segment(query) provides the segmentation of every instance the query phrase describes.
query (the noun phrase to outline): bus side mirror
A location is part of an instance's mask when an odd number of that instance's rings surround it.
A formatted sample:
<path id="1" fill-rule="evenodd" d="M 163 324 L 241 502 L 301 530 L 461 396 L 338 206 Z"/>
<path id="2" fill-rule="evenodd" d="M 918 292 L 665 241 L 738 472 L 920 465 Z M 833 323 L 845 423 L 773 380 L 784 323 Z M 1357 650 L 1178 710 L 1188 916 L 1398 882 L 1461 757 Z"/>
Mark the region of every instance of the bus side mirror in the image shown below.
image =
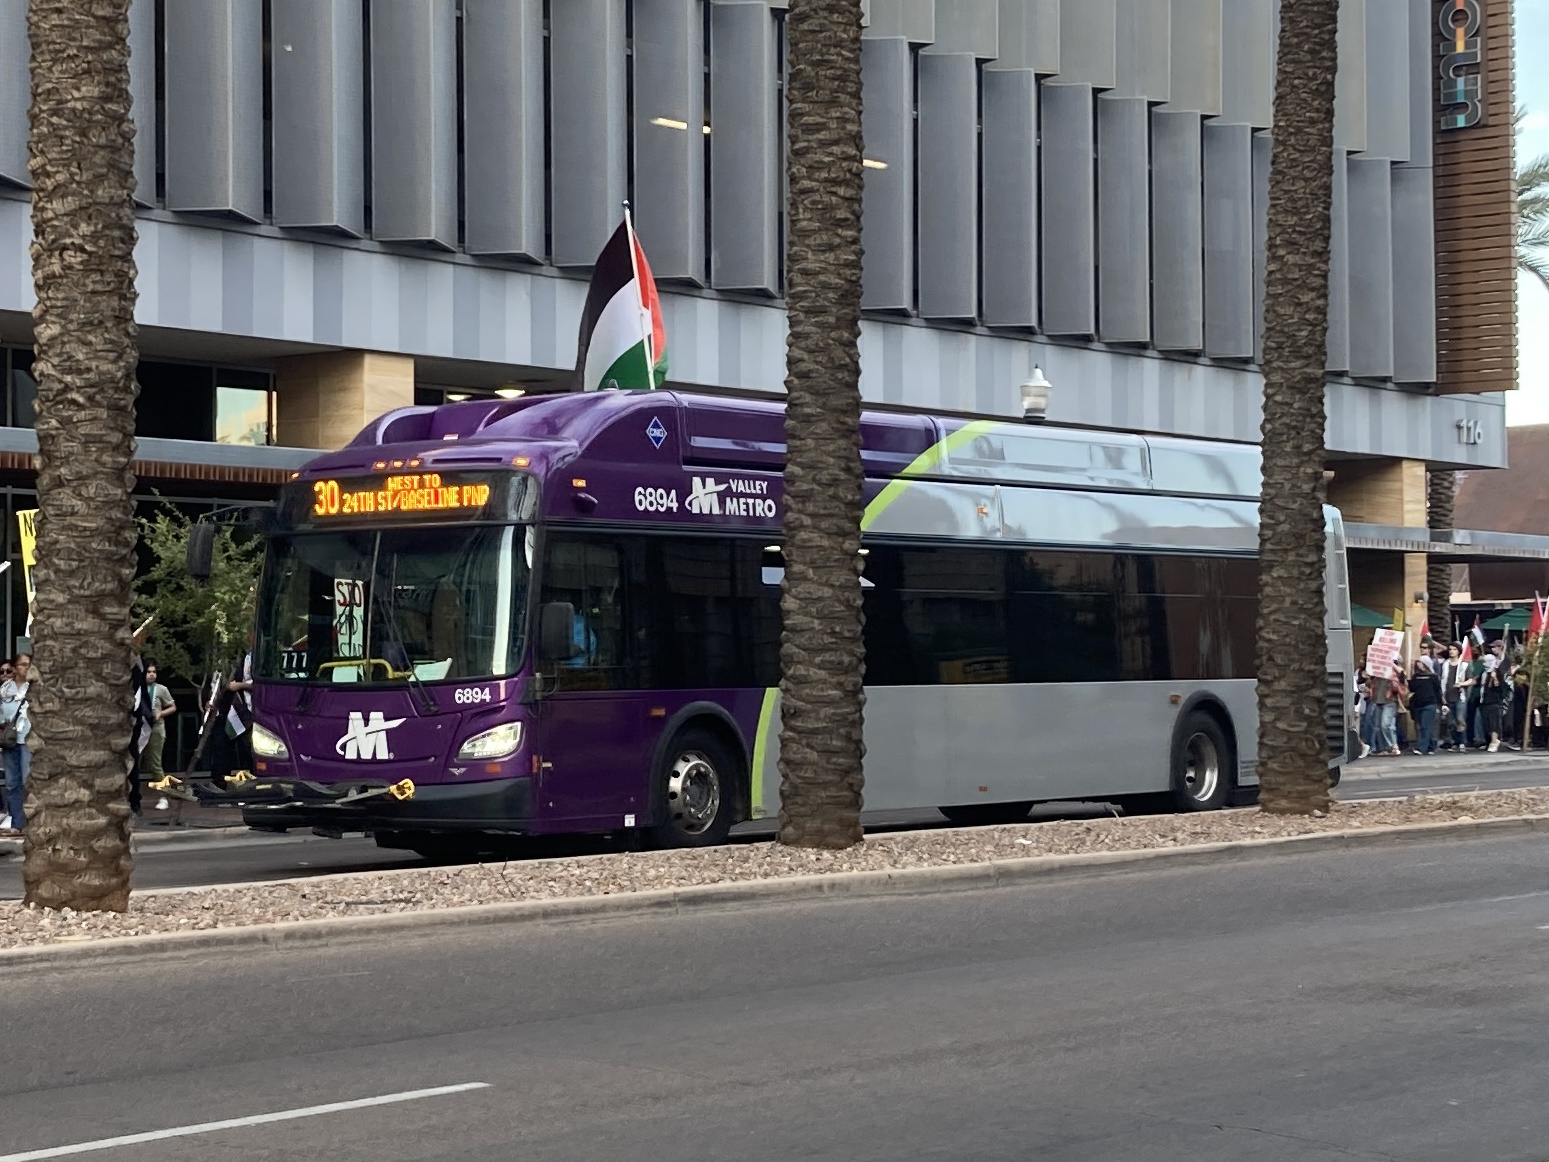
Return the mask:
<path id="1" fill-rule="evenodd" d="M 578 656 L 580 652 L 575 641 L 575 607 L 569 602 L 548 602 L 539 607 L 539 651 L 541 659 L 552 661 L 566 661 Z"/>
<path id="2" fill-rule="evenodd" d="M 190 578 L 200 584 L 207 582 L 212 572 L 214 544 L 218 527 L 213 523 L 197 522 L 190 526 L 186 557 L 186 569 Z"/>

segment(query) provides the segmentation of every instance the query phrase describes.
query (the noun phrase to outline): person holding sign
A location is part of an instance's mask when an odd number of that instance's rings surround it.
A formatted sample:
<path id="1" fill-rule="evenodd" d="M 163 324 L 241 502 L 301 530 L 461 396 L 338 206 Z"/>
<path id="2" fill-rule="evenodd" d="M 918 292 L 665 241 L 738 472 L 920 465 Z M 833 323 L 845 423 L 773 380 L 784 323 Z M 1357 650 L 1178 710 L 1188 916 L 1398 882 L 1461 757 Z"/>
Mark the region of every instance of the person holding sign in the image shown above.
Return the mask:
<path id="1" fill-rule="evenodd" d="M 1376 710 L 1377 755 L 1400 755 L 1397 738 L 1397 719 L 1398 685 L 1395 679 L 1398 672 L 1391 662 L 1385 670 L 1374 672 L 1371 700 Z"/>
<path id="2" fill-rule="evenodd" d="M 26 825 L 25 810 L 26 781 L 30 771 L 30 749 L 28 741 L 31 727 L 28 700 L 30 685 L 30 655 L 21 653 L 13 660 L 13 676 L 0 685 L 0 757 L 3 761 L 10 830 L 23 831 Z"/>

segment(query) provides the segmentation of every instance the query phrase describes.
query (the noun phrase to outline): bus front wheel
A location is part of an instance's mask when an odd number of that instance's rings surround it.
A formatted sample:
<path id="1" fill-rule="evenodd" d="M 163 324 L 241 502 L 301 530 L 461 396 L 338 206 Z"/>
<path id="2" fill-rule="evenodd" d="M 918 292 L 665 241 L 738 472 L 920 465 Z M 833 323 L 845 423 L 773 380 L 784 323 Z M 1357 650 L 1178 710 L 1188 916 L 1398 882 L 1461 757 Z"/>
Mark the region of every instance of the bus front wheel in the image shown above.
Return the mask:
<path id="1" fill-rule="evenodd" d="M 1219 809 L 1226 804 L 1235 784 L 1235 764 L 1231 747 L 1217 719 L 1204 711 L 1195 710 L 1188 714 L 1177 734 L 1172 757 L 1172 790 L 1176 810 L 1184 812 Z"/>
<path id="2" fill-rule="evenodd" d="M 718 846 L 727 842 L 735 808 L 738 765 L 730 749 L 716 735 L 704 730 L 691 728 L 678 734 L 666 751 L 660 768 L 655 774 L 658 809 L 656 825 L 651 830 L 656 846 L 677 848 Z"/>

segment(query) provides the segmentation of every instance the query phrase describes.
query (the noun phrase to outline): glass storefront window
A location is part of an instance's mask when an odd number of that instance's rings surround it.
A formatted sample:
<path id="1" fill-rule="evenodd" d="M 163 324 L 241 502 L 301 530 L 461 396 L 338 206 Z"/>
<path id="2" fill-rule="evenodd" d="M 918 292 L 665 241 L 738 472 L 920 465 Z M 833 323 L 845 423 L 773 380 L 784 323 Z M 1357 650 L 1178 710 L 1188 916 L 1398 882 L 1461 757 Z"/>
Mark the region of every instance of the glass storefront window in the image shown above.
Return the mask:
<path id="1" fill-rule="evenodd" d="M 275 398 L 273 392 L 265 389 L 242 386 L 231 386 L 218 383 L 216 387 L 215 417 L 216 421 L 215 442 L 226 444 L 265 446 L 272 444 L 275 424 Z"/>
<path id="2" fill-rule="evenodd" d="M 10 374 L 9 413 L 5 419 L 8 426 L 30 428 L 35 427 L 36 382 L 31 374 L 33 358 L 31 350 L 11 349 L 10 353 Z"/>
<path id="3" fill-rule="evenodd" d="M 143 361 L 137 365 L 136 436 L 265 446 L 275 443 L 277 398 L 270 372 L 217 367 L 192 363 Z M 0 426 L 30 428 L 35 426 L 37 385 L 31 373 L 33 354 L 26 348 L 0 348 L 0 389 L 5 397 L 0 405 Z"/>

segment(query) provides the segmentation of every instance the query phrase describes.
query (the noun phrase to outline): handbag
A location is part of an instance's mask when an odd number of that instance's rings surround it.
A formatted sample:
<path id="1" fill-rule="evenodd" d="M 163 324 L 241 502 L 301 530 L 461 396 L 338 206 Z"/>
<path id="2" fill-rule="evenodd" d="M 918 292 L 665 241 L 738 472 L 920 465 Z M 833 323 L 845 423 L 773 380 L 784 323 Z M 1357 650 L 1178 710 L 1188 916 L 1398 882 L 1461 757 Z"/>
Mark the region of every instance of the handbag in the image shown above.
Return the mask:
<path id="1" fill-rule="evenodd" d="M 8 750 L 15 749 L 22 745 L 22 741 L 19 728 L 21 717 L 27 706 L 27 701 L 25 697 L 20 703 L 15 714 L 0 727 L 0 749 Z"/>

